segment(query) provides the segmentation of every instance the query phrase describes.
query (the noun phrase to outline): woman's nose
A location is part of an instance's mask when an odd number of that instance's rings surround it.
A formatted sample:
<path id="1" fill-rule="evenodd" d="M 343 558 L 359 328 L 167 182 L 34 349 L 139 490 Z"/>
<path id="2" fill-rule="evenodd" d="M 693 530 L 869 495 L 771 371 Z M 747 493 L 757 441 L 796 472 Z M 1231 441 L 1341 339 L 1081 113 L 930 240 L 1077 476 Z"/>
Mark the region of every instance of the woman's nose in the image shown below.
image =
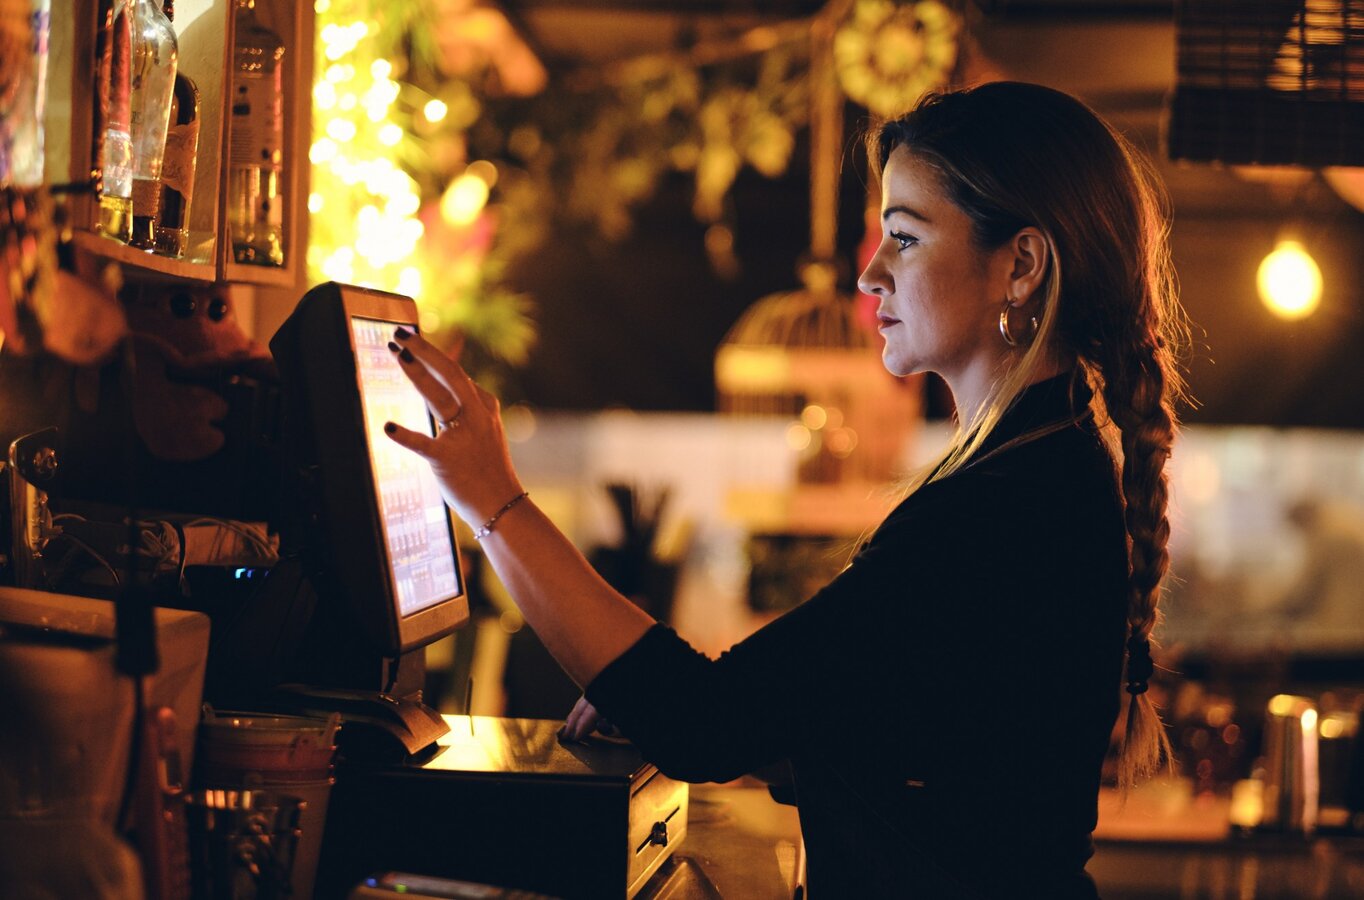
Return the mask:
<path id="1" fill-rule="evenodd" d="M 859 277 L 857 284 L 860 291 L 864 293 L 879 296 L 889 291 L 887 276 L 883 269 L 878 263 L 877 257 L 873 257 Z"/>

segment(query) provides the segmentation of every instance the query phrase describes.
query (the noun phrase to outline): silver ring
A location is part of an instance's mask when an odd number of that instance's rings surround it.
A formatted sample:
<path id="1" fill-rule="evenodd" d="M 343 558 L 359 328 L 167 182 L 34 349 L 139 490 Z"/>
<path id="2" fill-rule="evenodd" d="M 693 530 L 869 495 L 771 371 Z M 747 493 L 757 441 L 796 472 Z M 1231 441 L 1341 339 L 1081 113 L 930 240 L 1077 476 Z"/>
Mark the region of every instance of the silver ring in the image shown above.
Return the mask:
<path id="1" fill-rule="evenodd" d="M 439 423 L 443 429 L 453 429 L 459 427 L 459 420 L 463 413 L 463 409 L 461 406 L 455 414 Z"/>

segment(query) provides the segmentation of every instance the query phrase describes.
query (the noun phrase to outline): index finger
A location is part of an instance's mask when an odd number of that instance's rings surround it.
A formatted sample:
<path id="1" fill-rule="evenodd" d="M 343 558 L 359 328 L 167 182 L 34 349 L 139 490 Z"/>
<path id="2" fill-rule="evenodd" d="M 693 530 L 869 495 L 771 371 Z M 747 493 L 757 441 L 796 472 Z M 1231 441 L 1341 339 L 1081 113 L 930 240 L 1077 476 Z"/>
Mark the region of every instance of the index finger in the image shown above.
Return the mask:
<path id="1" fill-rule="evenodd" d="M 469 376 L 455 360 L 430 343 L 420 334 L 402 327 L 395 330 L 395 337 L 402 346 L 410 350 L 412 354 L 433 377 L 447 388 L 452 393 L 462 406 L 466 406 L 477 398 L 476 387 Z"/>

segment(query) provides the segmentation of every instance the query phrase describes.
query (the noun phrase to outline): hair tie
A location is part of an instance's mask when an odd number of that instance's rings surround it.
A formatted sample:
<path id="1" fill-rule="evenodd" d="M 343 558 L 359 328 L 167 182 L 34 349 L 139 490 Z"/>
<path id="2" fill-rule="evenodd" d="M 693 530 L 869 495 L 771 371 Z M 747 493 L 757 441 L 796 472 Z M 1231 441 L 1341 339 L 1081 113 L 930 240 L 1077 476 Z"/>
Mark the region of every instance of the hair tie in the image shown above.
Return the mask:
<path id="1" fill-rule="evenodd" d="M 1134 696 L 1144 693 L 1149 689 L 1149 681 L 1154 671 L 1154 663 L 1151 655 L 1150 642 L 1147 637 L 1134 632 L 1127 642 L 1126 691 Z"/>

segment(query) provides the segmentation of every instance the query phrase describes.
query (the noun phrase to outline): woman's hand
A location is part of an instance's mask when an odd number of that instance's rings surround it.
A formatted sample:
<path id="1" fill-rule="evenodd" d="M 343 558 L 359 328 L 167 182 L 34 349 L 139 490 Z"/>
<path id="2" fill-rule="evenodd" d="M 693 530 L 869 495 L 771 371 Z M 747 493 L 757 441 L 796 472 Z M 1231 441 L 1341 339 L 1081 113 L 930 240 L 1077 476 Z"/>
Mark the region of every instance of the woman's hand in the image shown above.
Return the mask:
<path id="1" fill-rule="evenodd" d="M 436 437 L 412 431 L 390 422 L 383 427 L 392 440 L 426 458 L 438 480 L 445 500 L 465 522 L 477 528 L 523 490 L 512 466 L 500 416 L 498 399 L 474 383 L 460 365 L 420 336 L 400 327 L 389 347 L 397 356 L 403 371 L 422 396 L 439 424 Z"/>
<path id="2" fill-rule="evenodd" d="M 435 438 L 388 422 L 384 429 L 396 443 L 425 457 L 436 475 L 447 503 L 471 526 L 478 527 L 516 506 L 516 513 L 498 521 L 497 529 L 478 532 L 484 553 L 527 620 L 555 659 L 579 685 L 587 685 L 612 661 L 641 638 L 655 620 L 611 588 L 535 504 L 526 499 L 511 462 L 495 398 L 475 385 L 458 364 L 415 334 L 399 329 L 390 347 L 399 357 L 400 365 L 443 427 Z"/>
<path id="3" fill-rule="evenodd" d="M 583 696 L 578 700 L 568 716 L 560 733 L 563 740 L 577 742 L 585 740 L 594 730 L 606 736 L 614 737 L 619 733 L 616 728 L 603 718 L 591 703 Z"/>

